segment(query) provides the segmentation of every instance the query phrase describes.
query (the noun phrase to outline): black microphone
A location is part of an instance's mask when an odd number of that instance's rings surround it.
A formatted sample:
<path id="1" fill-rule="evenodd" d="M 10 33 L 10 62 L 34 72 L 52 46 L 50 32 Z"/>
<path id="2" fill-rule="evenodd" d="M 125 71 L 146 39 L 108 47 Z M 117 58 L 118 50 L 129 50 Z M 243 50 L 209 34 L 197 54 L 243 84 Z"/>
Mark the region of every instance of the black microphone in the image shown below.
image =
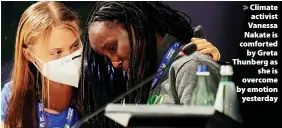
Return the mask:
<path id="1" fill-rule="evenodd" d="M 117 97 L 108 103 L 114 103 L 119 101 L 125 97 L 129 94 L 143 86 L 145 84 L 149 82 L 154 79 L 158 72 L 155 72 L 155 73 L 151 75 L 144 80 L 128 90 Z M 181 57 L 186 55 L 187 56 L 191 54 L 197 50 L 197 46 L 193 43 L 191 43 L 186 45 L 185 45 L 179 53 L 164 69 L 165 70 L 170 67 L 170 66 L 173 62 Z M 101 112 L 106 108 L 107 104 L 105 105 L 96 111 L 89 115 L 84 117 L 75 124 L 72 128 L 77 128 L 87 121 Z"/>
<path id="2" fill-rule="evenodd" d="M 202 26 L 200 25 L 199 25 L 195 27 L 194 30 L 194 37 L 203 39 L 207 39 L 207 37 L 204 31 Z"/>

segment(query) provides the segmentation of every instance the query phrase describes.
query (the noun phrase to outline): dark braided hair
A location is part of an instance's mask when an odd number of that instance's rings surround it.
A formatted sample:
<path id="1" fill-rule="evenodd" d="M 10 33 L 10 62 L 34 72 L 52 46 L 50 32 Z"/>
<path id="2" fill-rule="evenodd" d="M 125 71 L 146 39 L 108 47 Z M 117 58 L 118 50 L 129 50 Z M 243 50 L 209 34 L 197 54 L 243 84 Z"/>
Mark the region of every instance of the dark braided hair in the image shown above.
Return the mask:
<path id="1" fill-rule="evenodd" d="M 95 22 L 102 22 L 106 21 L 111 22 L 117 21 L 124 26 L 124 29 L 128 32 L 130 49 L 130 62 L 128 76 L 128 78 L 121 69 L 114 69 L 109 58 L 98 55 L 90 46 L 88 36 L 88 32 L 85 33 L 83 59 L 84 66 L 81 80 L 84 88 L 80 96 L 84 102 L 82 104 L 84 107 L 85 113 L 91 113 L 107 103 L 110 100 L 119 94 L 125 91 L 141 81 L 145 78 L 157 71 L 157 39 L 156 35 L 163 36 L 168 33 L 177 37 L 180 41 L 185 42 L 190 41 L 193 35 L 190 18 L 188 16 L 188 21 L 181 15 L 177 11 L 172 9 L 162 2 L 120 2 L 109 1 L 105 2 L 97 2 L 95 6 L 92 10 L 87 22 L 89 28 Z M 146 103 L 150 89 L 150 81 L 149 83 L 125 98 L 126 103 L 141 104 Z M 99 127 L 108 127 L 113 126 L 113 122 L 109 121 L 103 115 L 99 115 L 93 118 L 89 123 L 94 126 Z M 135 43 L 136 48 L 133 50 L 133 32 L 135 35 Z M 137 69 L 142 68 L 141 72 Z"/>

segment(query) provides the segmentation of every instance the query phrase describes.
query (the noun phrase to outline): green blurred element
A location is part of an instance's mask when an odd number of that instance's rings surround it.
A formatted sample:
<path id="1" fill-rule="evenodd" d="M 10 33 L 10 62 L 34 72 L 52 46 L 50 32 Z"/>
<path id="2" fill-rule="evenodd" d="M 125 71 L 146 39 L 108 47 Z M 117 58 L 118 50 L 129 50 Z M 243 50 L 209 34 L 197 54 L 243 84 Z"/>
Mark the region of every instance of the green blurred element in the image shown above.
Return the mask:
<path id="1" fill-rule="evenodd" d="M 147 104 L 161 104 L 163 100 L 164 96 L 160 95 L 154 95 L 150 96 L 147 102 Z"/>
<path id="2" fill-rule="evenodd" d="M 211 86 L 208 84 L 210 84 L 208 80 L 209 73 L 208 71 L 203 71 L 205 72 L 196 72 L 199 73 L 206 73 L 204 74 L 197 74 L 197 81 L 195 89 L 193 92 L 191 100 L 191 105 L 198 105 L 209 106 L 213 106 L 215 101 L 215 95 L 212 90 Z M 206 74 L 207 72 L 208 74 Z"/>

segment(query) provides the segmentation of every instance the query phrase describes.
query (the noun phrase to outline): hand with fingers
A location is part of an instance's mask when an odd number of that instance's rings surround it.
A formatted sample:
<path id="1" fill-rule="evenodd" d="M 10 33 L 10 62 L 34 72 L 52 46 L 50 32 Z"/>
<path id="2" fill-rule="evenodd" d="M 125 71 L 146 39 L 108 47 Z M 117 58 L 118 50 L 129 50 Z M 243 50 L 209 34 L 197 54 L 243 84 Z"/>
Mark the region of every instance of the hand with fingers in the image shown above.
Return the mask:
<path id="1" fill-rule="evenodd" d="M 197 51 L 199 51 L 203 54 L 210 54 L 212 57 L 213 61 L 217 62 L 218 61 L 220 60 L 220 53 L 216 47 L 211 43 L 209 42 L 205 39 L 196 38 L 192 38 L 190 43 L 193 43 L 197 45 Z"/>

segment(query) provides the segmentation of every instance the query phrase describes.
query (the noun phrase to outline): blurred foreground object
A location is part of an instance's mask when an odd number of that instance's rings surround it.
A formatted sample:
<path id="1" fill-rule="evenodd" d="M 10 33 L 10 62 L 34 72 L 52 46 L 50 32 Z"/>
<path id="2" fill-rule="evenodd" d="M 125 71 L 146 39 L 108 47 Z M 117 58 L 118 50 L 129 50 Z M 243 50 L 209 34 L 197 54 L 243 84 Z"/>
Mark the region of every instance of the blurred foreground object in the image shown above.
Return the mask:
<path id="1" fill-rule="evenodd" d="M 197 77 L 197 83 L 194 91 L 192 97 L 191 105 L 202 105 L 213 106 L 215 101 L 215 94 L 214 96 L 213 92 L 208 84 L 209 84 L 208 79 L 208 77 L 210 74 L 208 70 L 208 66 L 204 65 L 200 65 L 202 66 L 199 66 L 197 72 L 196 71 Z"/>
<path id="2" fill-rule="evenodd" d="M 239 102 L 237 96 L 236 88 L 234 82 L 232 81 L 233 69 L 230 65 L 223 65 L 220 70 L 221 78 L 219 85 L 215 103 L 214 108 L 215 106 L 215 112 L 211 119 L 208 122 L 206 128 L 239 128 L 243 127 L 242 123 L 243 123 L 240 110 L 239 107 Z"/>
<path id="3" fill-rule="evenodd" d="M 214 112 L 214 108 L 211 106 L 198 106 L 176 105 L 167 104 L 157 105 L 139 105 L 127 104 L 123 105 L 119 104 L 108 104 L 105 110 L 105 116 L 115 121 L 125 127 L 135 128 L 139 127 L 146 128 L 183 128 L 204 128 L 208 120 L 210 119 Z"/>
<path id="4" fill-rule="evenodd" d="M 237 96 L 236 87 L 233 81 L 232 82 L 233 68 L 229 65 L 223 65 L 220 70 L 221 78 L 220 83 L 218 89 L 217 95 L 215 103 L 215 109 L 220 112 L 224 114 L 241 123 L 243 122 L 242 120 L 241 113 L 239 107 L 239 102 Z"/>

